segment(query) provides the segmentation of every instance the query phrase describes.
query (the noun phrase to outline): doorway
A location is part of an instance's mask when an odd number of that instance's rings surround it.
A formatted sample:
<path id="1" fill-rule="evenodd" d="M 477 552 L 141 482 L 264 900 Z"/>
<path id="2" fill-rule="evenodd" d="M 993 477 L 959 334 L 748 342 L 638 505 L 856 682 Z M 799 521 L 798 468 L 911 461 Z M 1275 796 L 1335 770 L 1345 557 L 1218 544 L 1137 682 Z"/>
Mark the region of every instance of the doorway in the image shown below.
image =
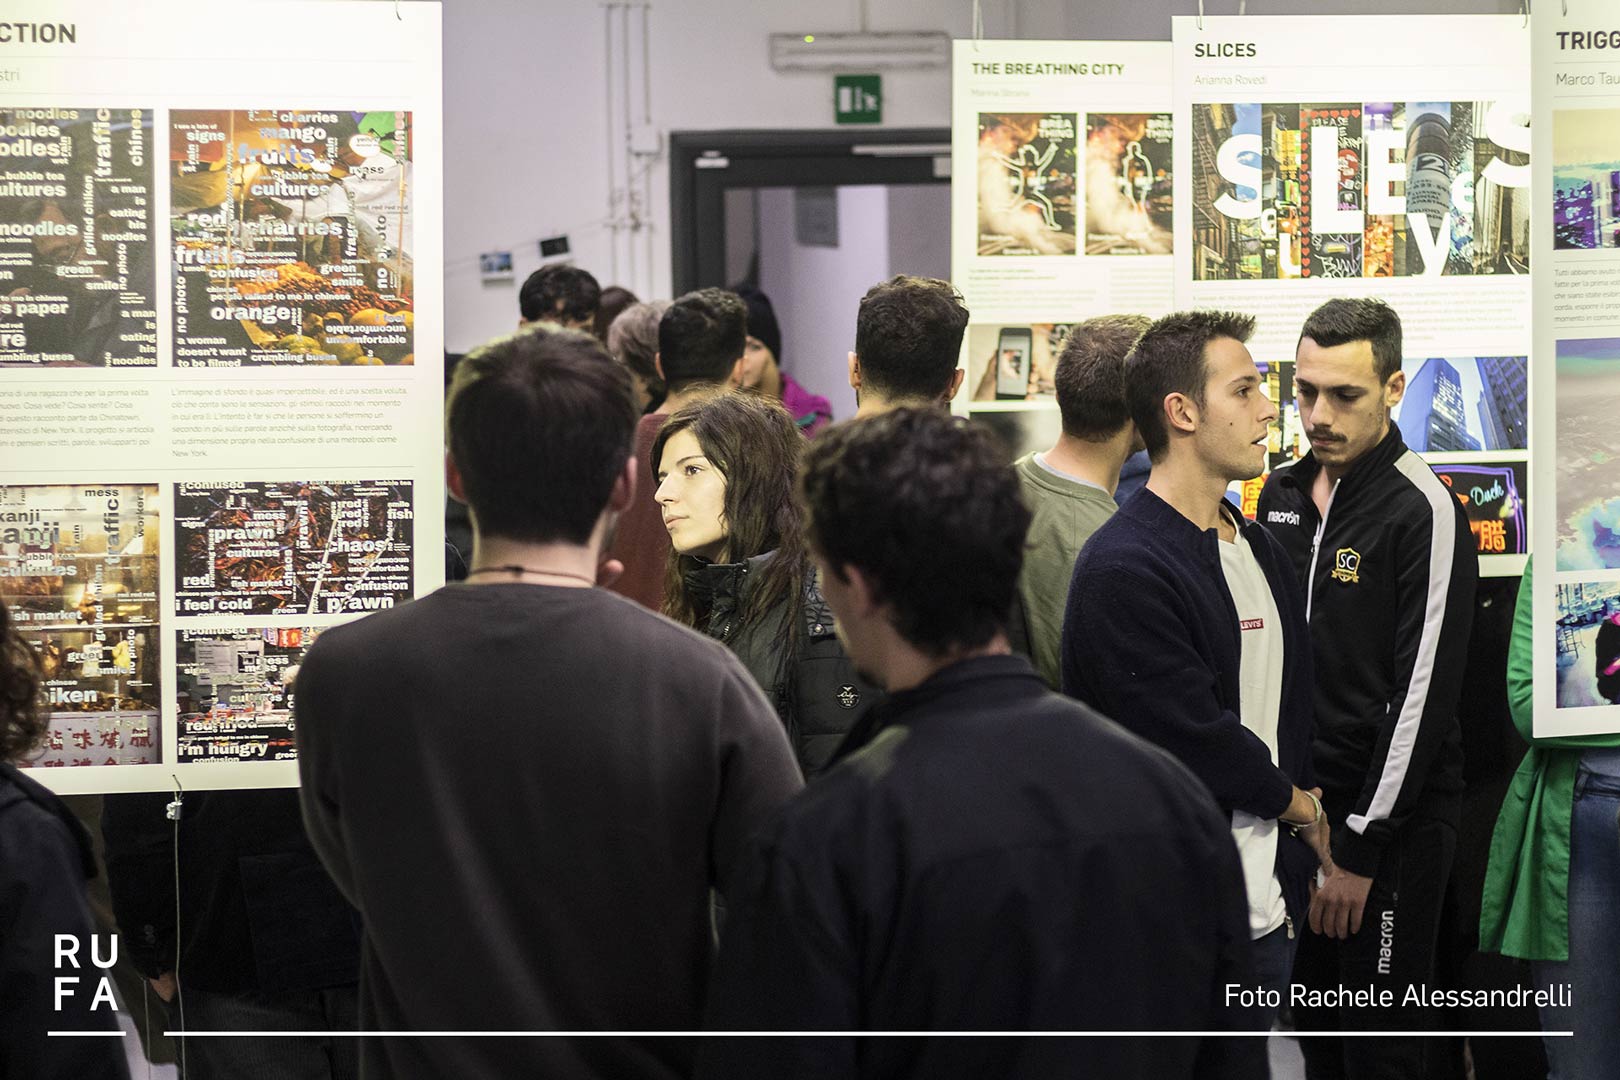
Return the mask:
<path id="1" fill-rule="evenodd" d="M 671 136 L 672 278 L 675 294 L 706 286 L 754 285 L 771 298 L 783 335 L 782 369 L 811 392 L 828 398 L 837 419 L 852 416 L 856 402 L 847 382 L 847 353 L 852 349 L 858 300 L 870 286 L 897 273 L 950 277 L 949 132 L 943 129 L 851 131 L 679 132 Z"/>

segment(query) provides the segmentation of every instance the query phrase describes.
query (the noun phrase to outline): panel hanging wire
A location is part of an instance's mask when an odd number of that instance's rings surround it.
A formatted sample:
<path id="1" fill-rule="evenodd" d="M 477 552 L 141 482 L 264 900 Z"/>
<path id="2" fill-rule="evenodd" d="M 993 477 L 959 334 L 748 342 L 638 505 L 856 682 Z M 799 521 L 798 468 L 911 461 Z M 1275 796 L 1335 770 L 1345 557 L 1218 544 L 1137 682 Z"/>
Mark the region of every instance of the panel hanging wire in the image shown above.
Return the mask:
<path id="1" fill-rule="evenodd" d="M 1204 29 L 1204 0 L 1198 0 L 1197 27 L 1201 33 Z"/>

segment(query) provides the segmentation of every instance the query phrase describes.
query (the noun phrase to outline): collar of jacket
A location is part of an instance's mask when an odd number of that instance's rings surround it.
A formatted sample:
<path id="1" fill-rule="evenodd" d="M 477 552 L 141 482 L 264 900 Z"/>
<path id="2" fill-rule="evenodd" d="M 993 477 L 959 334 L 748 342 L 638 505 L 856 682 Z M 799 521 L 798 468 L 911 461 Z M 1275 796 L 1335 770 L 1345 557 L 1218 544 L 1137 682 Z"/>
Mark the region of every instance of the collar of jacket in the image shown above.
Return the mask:
<path id="1" fill-rule="evenodd" d="M 1352 494 L 1370 478 L 1388 468 L 1407 450 L 1396 422 L 1392 419 L 1387 433 L 1375 447 L 1356 461 L 1340 480 L 1335 498 L 1336 503 Z M 1280 483 L 1308 494 L 1321 466 L 1312 449 L 1290 466 L 1280 470 Z"/>
<path id="2" fill-rule="evenodd" d="M 1144 487 L 1119 511 L 1157 536 L 1164 538 L 1172 549 L 1179 550 L 1197 550 L 1208 561 L 1219 562 L 1219 534 L 1216 528 L 1200 530 L 1193 522 L 1150 489 Z M 1244 517 L 1240 509 L 1228 499 L 1223 498 L 1222 503 L 1230 511 L 1241 535 L 1259 526 Z"/>
<path id="3" fill-rule="evenodd" d="M 1020 691 L 1041 692 L 1047 688 L 1026 657 L 1012 653 L 965 658 L 944 667 L 916 686 L 890 695 L 880 707 L 884 712 L 884 726 L 902 720 L 905 713 L 947 697 L 954 703 L 962 701 L 969 695 L 985 695 L 997 701 L 1005 701 L 1009 695 Z"/>
<path id="4" fill-rule="evenodd" d="M 32 802 L 60 820 L 74 841 L 85 880 L 93 879 L 97 873 L 93 848 L 88 832 L 79 820 L 59 797 L 12 764 L 0 762 L 0 813 L 19 803 Z"/>
<path id="5" fill-rule="evenodd" d="M 706 601 L 711 612 L 728 611 L 738 606 L 748 578 L 758 574 L 775 554 L 774 550 L 739 562 L 729 563 L 717 563 L 691 556 L 679 556 L 679 564 L 683 579 L 702 609 Z"/>

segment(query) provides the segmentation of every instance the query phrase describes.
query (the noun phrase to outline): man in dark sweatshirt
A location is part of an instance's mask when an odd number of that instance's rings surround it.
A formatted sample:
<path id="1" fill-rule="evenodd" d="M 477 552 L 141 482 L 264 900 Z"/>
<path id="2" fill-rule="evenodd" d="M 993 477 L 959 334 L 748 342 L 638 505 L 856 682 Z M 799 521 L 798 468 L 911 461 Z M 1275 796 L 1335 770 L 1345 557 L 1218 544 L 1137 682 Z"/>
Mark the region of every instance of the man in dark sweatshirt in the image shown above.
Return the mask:
<path id="1" fill-rule="evenodd" d="M 470 505 L 475 547 L 468 579 L 393 609 L 325 630 L 310 649 L 296 682 L 301 805 L 312 843 L 335 883 L 361 914 L 360 1027 L 368 1031 L 602 1031 L 602 1037 L 500 1038 L 369 1037 L 361 1047 L 361 1075 L 405 1078 L 555 1076 L 620 1080 L 676 1080 L 692 1071 L 693 1041 L 606 1033 L 695 1029 L 712 962 L 710 888 L 727 891 L 743 838 L 802 785 L 786 734 L 754 680 L 726 647 L 594 585 L 614 519 L 628 505 L 636 474 L 630 446 L 636 418 L 628 372 L 584 333 L 537 325 L 471 353 L 460 365 L 447 402 L 447 487 Z"/>
<path id="2" fill-rule="evenodd" d="M 1296 978 L 1313 989 L 1372 986 L 1391 995 L 1393 1004 L 1382 1009 L 1301 1007 L 1295 1016 L 1302 1029 L 1424 1030 L 1435 1025 L 1435 1013 L 1407 1000 L 1407 991 L 1432 979 L 1440 912 L 1455 848 L 1463 782 L 1460 729 L 1456 711 L 1470 634 L 1477 569 L 1476 549 L 1463 507 L 1421 458 L 1405 446 L 1389 414 L 1404 392 L 1401 327 L 1397 314 L 1378 299 L 1330 300 L 1307 318 L 1296 351 L 1295 387 L 1311 449 L 1299 462 L 1271 474 L 1258 503 L 1258 519 L 1283 545 L 1304 588 L 1315 658 L 1317 734 L 1313 757 L 1332 829 L 1334 866 L 1312 903 L 1310 929 L 1300 947 Z M 1302 1044 L 1310 1077 L 1425 1076 L 1423 1038 L 1305 1039 Z"/>
<path id="3" fill-rule="evenodd" d="M 1256 998 L 1248 1020 L 1255 1030 L 1269 1030 L 1278 1006 L 1287 999 L 1294 951 L 1305 920 L 1311 876 L 1327 847 L 1326 827 L 1311 779 L 1312 700 L 1311 659 L 1302 598 L 1280 546 L 1223 498 L 1229 485 L 1263 471 L 1268 429 L 1277 416 L 1245 343 L 1253 329 L 1252 317 L 1196 310 L 1162 317 L 1142 334 L 1125 361 L 1126 398 L 1153 465 L 1147 485 L 1093 535 L 1076 562 L 1065 615 L 1062 651 L 1064 689 L 1175 755 L 1205 782 L 1226 815 L 1243 864 L 1257 978 L 1265 997 Z"/>
<path id="4" fill-rule="evenodd" d="M 812 551 L 850 657 L 889 693 L 875 739 L 822 776 L 750 839 L 732 893 L 706 1023 L 710 1028 L 822 1032 L 802 1039 L 715 1039 L 704 1046 L 698 1075 L 705 1078 L 813 1077 L 1046 1078 L 1059 1076 L 1254 1077 L 1265 1073 L 1257 1041 L 1227 1038 L 1029 1039 L 862 1039 L 850 1031 L 1217 1030 L 1231 1025 L 1225 988 L 1250 982 L 1243 883 L 1224 820 L 1199 782 L 1171 757 L 1045 686 L 1027 660 L 1009 652 L 1005 631 L 1029 520 L 1013 469 L 987 433 L 932 408 L 908 409 L 829 428 L 808 450 L 803 481 Z"/>

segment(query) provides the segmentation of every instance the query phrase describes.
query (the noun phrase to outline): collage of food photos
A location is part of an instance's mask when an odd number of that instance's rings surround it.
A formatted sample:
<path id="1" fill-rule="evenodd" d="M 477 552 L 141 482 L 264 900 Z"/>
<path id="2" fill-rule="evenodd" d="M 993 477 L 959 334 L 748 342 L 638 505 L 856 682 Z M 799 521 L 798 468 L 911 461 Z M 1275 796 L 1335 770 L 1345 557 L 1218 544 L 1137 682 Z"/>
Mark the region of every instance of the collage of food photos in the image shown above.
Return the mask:
<path id="1" fill-rule="evenodd" d="M 221 760 L 287 760 L 295 757 L 292 688 L 285 673 L 299 665 L 321 628 L 306 626 L 266 626 L 223 629 L 180 629 L 177 640 L 178 751 L 181 762 Z"/>
<path id="2" fill-rule="evenodd" d="M 1192 106 L 1192 271 L 1194 280 L 1286 280 L 1529 273 L 1529 133 L 1522 103 L 1505 101 L 1351 102 L 1313 104 L 1207 103 Z"/>
<path id="3" fill-rule="evenodd" d="M 155 367 L 158 363 L 153 226 L 153 113 L 126 107 L 0 109 L 0 368 Z"/>
<path id="4" fill-rule="evenodd" d="M 176 367 L 231 367 L 323 365 L 406 365 L 414 363 L 411 150 L 411 116 L 405 112 L 266 110 L 174 110 L 169 116 L 170 204 L 174 273 L 174 362 Z"/>
<path id="5" fill-rule="evenodd" d="M 181 616 L 290 614 L 315 615 L 362 613 L 390 608 L 414 595 L 412 482 L 408 481 L 344 482 L 178 483 L 175 492 L 176 609 Z"/>
<path id="6" fill-rule="evenodd" d="M 120 765 L 154 763 L 160 758 L 161 673 L 159 580 L 160 536 L 157 485 L 26 485 L 0 487 L 0 596 L 22 636 L 40 658 L 49 723 L 45 744 L 29 763 L 35 767 Z"/>

